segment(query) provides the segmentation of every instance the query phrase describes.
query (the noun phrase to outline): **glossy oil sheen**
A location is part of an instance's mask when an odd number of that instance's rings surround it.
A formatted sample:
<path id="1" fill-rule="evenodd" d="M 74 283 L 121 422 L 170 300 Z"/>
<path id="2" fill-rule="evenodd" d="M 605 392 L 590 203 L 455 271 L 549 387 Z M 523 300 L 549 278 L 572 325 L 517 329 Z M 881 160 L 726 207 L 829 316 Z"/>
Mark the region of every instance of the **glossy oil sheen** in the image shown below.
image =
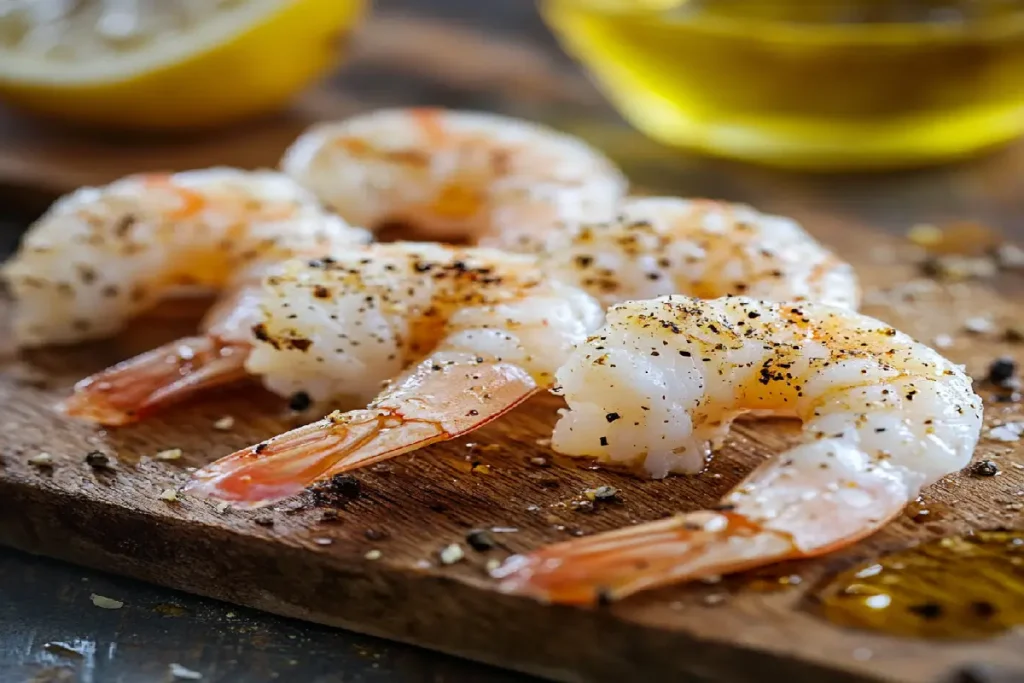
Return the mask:
<path id="1" fill-rule="evenodd" d="M 827 584 L 818 595 L 824 617 L 841 626 L 878 631 L 898 636 L 951 639 L 973 639 L 990 637 L 1024 623 L 1024 531 L 981 531 L 962 537 L 949 537 L 885 556 L 877 561 L 843 572 Z"/>
<path id="2" fill-rule="evenodd" d="M 567 50 L 589 68 L 612 101 L 635 126 L 659 141 L 710 153 L 779 166 L 818 170 L 869 169 L 928 164 L 964 156 L 1016 137 L 1024 128 L 1024 0 L 834 0 L 804 3 L 797 0 L 541 0 L 542 13 Z"/>

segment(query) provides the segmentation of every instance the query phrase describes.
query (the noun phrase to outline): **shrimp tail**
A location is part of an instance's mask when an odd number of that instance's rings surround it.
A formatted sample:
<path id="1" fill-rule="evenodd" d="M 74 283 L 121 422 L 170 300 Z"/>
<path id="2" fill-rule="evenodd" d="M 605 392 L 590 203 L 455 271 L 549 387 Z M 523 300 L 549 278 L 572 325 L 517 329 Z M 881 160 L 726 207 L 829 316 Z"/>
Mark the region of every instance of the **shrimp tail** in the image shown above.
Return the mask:
<path id="1" fill-rule="evenodd" d="M 241 507 L 259 507 L 295 495 L 313 483 L 467 433 L 505 414 L 537 391 L 537 385 L 530 375 L 517 366 L 498 362 L 476 364 L 468 375 L 464 364 L 443 365 L 428 359 L 390 387 L 366 409 L 344 413 L 336 411 L 320 421 L 301 427 L 225 457 L 197 471 L 184 489 L 194 495 L 230 501 Z M 467 377 L 473 378 L 470 386 L 464 381 Z"/>
<path id="2" fill-rule="evenodd" d="M 502 592 L 526 595 L 544 602 L 580 605 L 596 604 L 619 599 L 650 588 L 723 573 L 725 566 L 733 572 L 794 556 L 798 551 L 787 535 L 762 529 L 740 515 L 701 511 L 552 545 L 529 554 L 512 556 L 493 572 Z"/>
<path id="3" fill-rule="evenodd" d="M 208 389 L 240 380 L 247 376 L 244 363 L 249 351 L 249 345 L 222 342 L 210 337 L 191 337 L 178 340 L 125 361 L 80 381 L 75 385 L 73 393 L 57 407 L 68 416 L 108 426 L 118 426 L 128 424 Z"/>
<path id="4" fill-rule="evenodd" d="M 912 495 L 904 474 L 899 469 L 871 465 L 868 455 L 839 440 L 825 440 L 791 449 L 785 457 L 769 460 L 724 498 L 718 509 L 690 512 L 662 520 L 548 546 L 529 554 L 512 556 L 492 573 L 503 592 L 527 595 L 544 602 L 586 604 L 619 599 L 650 588 L 745 570 L 779 561 L 821 555 L 871 535 L 900 512 Z M 831 487 L 832 477 L 842 483 Z"/>

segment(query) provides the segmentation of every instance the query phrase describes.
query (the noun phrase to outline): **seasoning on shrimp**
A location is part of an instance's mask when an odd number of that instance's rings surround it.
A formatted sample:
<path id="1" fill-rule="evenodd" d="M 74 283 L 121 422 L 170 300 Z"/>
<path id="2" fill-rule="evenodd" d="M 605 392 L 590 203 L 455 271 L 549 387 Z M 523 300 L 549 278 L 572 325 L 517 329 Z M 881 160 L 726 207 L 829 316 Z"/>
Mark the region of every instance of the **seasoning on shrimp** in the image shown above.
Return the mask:
<path id="1" fill-rule="evenodd" d="M 80 383 L 64 408 L 69 414 L 105 424 L 123 424 L 196 391 L 242 377 L 253 314 L 253 287 L 271 263 L 299 255 L 315 255 L 368 241 L 369 235 L 322 211 L 311 194 L 282 174 L 216 168 L 168 175 L 130 176 L 102 188 L 83 188 L 57 201 L 28 231 L 16 256 L 3 269 L 17 302 L 14 320 L 14 336 L 21 346 L 75 342 L 109 335 L 120 329 L 131 317 L 182 291 L 194 287 L 225 292 L 222 299 L 205 318 L 202 336 L 182 339 L 118 365 Z"/>
<path id="2" fill-rule="evenodd" d="M 459 248 L 423 243 L 376 244 L 327 259 L 291 262 L 266 280 L 261 305 L 260 332 L 246 366 L 272 390 L 284 396 L 303 390 L 315 402 L 340 401 L 369 407 L 348 412 L 335 411 L 323 419 L 234 454 L 198 471 L 191 485 L 192 491 L 245 504 L 267 503 L 297 493 L 312 483 L 471 431 L 500 416 L 552 382 L 554 374 L 573 348 L 601 323 L 602 310 L 586 293 L 545 276 L 531 257 L 478 248 Z"/>
<path id="3" fill-rule="evenodd" d="M 557 452 L 635 467 L 654 477 L 699 470 L 724 439 L 733 419 L 746 411 L 764 411 L 803 419 L 803 442 L 763 464 L 723 498 L 719 507 L 550 546 L 509 560 L 495 572 L 502 590 L 560 603 L 592 603 L 600 597 L 617 598 L 665 584 L 733 572 L 787 559 L 818 555 L 852 543 L 877 531 L 928 485 L 966 465 L 980 436 L 982 404 L 963 370 L 929 348 L 877 320 L 836 307 L 811 303 L 771 304 L 739 296 L 706 301 L 679 296 L 620 304 L 610 309 L 606 325 L 574 350 L 557 375 L 557 384 L 569 407 L 555 427 L 552 446 Z M 623 418 L 608 424 L 608 412 L 619 413 Z M 686 357 L 672 352 L 681 349 L 692 351 Z"/>
<path id="4" fill-rule="evenodd" d="M 759 213 L 748 206 L 711 201 L 662 197 L 626 199 L 616 210 L 615 216 L 603 221 L 566 221 L 557 229 L 546 232 L 544 241 L 534 249 L 540 256 L 543 267 L 561 279 L 585 289 L 606 306 L 624 301 L 680 293 L 707 299 L 736 294 L 771 301 L 813 301 L 855 309 L 860 296 L 853 268 L 823 247 L 791 219 Z"/>
<path id="5" fill-rule="evenodd" d="M 380 110 L 338 122 L 317 124 L 298 138 L 282 158 L 281 169 L 315 193 L 323 203 L 353 223 L 374 229 L 387 224 L 400 223 L 417 227 L 421 235 L 444 241 L 458 240 L 504 247 L 538 239 L 560 221 L 610 213 L 628 185 L 613 163 L 582 140 L 533 123 L 484 113 L 427 108 Z"/>
<path id="6" fill-rule="evenodd" d="M 760 214 L 749 207 L 710 201 L 669 198 L 625 198 L 626 180 L 610 161 L 580 140 L 527 122 L 486 114 L 436 109 L 382 110 L 340 122 L 315 126 L 296 141 L 284 156 L 281 167 L 348 220 L 371 227 L 399 222 L 414 225 L 425 235 L 541 255 L 546 270 L 596 296 L 603 305 L 679 292 L 709 298 L 733 293 L 786 301 L 812 300 L 855 308 L 859 295 L 852 268 L 826 250 L 790 219 Z"/>

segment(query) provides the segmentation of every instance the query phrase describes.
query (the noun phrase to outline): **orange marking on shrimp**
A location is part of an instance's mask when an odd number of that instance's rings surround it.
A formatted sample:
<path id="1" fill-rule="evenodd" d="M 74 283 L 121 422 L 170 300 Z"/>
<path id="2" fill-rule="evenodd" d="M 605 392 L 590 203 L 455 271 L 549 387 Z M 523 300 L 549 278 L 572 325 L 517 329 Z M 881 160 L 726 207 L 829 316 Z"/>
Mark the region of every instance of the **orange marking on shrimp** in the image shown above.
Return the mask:
<path id="1" fill-rule="evenodd" d="M 445 140 L 447 136 L 445 128 L 443 124 L 443 116 L 444 110 L 432 107 L 413 108 L 411 112 L 413 119 L 427 137 L 429 143 L 433 146 L 440 146 Z"/>
<path id="2" fill-rule="evenodd" d="M 459 182 L 451 182 L 443 187 L 430 205 L 428 210 L 451 219 L 467 219 L 477 214 L 485 203 L 485 198 L 479 189 Z"/>
<path id="3" fill-rule="evenodd" d="M 206 198 L 201 194 L 193 190 L 178 187 L 175 192 L 183 204 L 178 208 L 170 211 L 167 214 L 170 219 L 182 219 L 191 217 L 200 213 L 205 207 L 207 203 Z"/>
<path id="4" fill-rule="evenodd" d="M 366 156 L 372 153 L 374 149 L 368 142 L 362 139 L 353 137 L 340 137 L 334 140 L 330 143 L 354 156 Z"/>
<path id="5" fill-rule="evenodd" d="M 179 208 L 168 211 L 166 216 L 172 219 L 180 219 L 197 215 L 206 205 L 206 199 L 197 191 L 179 186 L 173 182 L 171 174 L 163 173 L 154 173 L 150 174 L 141 174 L 137 177 L 147 186 L 166 188 L 170 190 L 181 200 L 182 204 Z"/>

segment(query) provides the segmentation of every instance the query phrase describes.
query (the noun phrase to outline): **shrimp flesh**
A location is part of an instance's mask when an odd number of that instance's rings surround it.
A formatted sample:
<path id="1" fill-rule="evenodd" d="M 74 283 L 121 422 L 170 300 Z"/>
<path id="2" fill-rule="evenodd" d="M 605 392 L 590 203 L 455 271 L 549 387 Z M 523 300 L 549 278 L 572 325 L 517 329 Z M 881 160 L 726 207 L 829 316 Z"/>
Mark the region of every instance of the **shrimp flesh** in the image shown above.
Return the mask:
<path id="1" fill-rule="evenodd" d="M 746 410 L 766 410 L 803 419 L 803 442 L 761 465 L 714 508 L 554 545 L 506 561 L 496 572 L 502 590 L 560 603 L 590 603 L 676 582 L 737 571 L 787 559 L 815 556 L 850 544 L 879 530 L 926 486 L 968 464 L 980 434 L 982 405 L 963 369 L 882 322 L 844 309 L 813 303 L 772 304 L 739 297 L 702 301 L 678 295 L 613 306 L 604 327 L 575 350 L 556 376 L 569 407 L 556 425 L 552 447 L 562 453 L 641 467 L 652 476 L 699 471 L 714 448 L 722 443 L 732 419 Z"/>
<path id="2" fill-rule="evenodd" d="M 729 295 L 743 295 L 770 301 L 812 301 L 855 309 L 859 296 L 854 269 L 824 248 L 791 219 L 762 214 L 747 206 L 712 201 L 665 198 L 630 198 L 621 203 L 613 219 L 602 221 L 566 221 L 556 230 L 549 231 L 539 250 L 543 266 L 554 275 L 588 291 L 606 306 L 625 301 L 681 293 L 708 299 Z"/>
<path id="3" fill-rule="evenodd" d="M 462 241 L 504 248 L 543 234 L 560 220 L 607 214 L 624 194 L 627 183 L 619 169 L 600 152 L 576 138 L 536 124 L 485 113 L 426 108 L 380 110 L 338 122 L 318 124 L 298 138 L 282 157 L 281 169 L 315 193 L 323 203 L 353 223 L 373 229 L 392 222 L 418 227 L 420 234 L 439 241 Z"/>
<path id="4" fill-rule="evenodd" d="M 242 380 L 248 376 L 244 364 L 250 350 L 251 327 L 258 320 L 259 280 L 256 275 L 264 269 L 253 267 L 237 285 L 230 287 L 207 313 L 200 326 L 200 335 L 179 339 L 119 363 L 76 383 L 72 394 L 57 406 L 58 410 L 71 417 L 107 426 L 120 426 L 140 420 L 172 404 L 181 402 L 210 389 Z"/>
<path id="5" fill-rule="evenodd" d="M 274 172 L 247 172 L 222 167 L 172 174 L 129 176 L 102 188 L 82 188 L 58 200 L 28 231 L 15 257 L 3 267 L 17 304 L 13 330 L 20 347 L 68 343 L 107 336 L 121 329 L 128 319 L 188 285 L 221 291 L 241 268 L 258 260 L 282 260 L 299 253 L 318 253 L 344 243 L 366 242 L 367 234 L 322 211 L 311 194 L 285 176 Z"/>
<path id="6" fill-rule="evenodd" d="M 61 199 L 29 230 L 16 256 L 3 269 L 16 300 L 14 331 L 17 342 L 24 347 L 80 341 L 114 334 L 133 316 L 188 287 L 228 292 L 206 319 L 203 336 L 176 341 L 80 382 L 74 395 L 62 406 L 68 414 L 107 424 L 122 424 L 200 389 L 239 378 L 247 351 L 254 303 L 252 288 L 269 264 L 299 255 L 315 255 L 367 242 L 370 235 L 323 211 L 312 195 L 283 174 L 218 168 L 167 175 L 130 176 L 102 188 L 83 188 Z"/>
<path id="7" fill-rule="evenodd" d="M 548 387 L 573 347 L 600 325 L 603 311 L 586 293 L 545 276 L 531 257 L 478 248 L 457 248 L 425 243 L 375 244 L 334 258 L 288 263 L 282 272 L 266 278 L 261 322 L 255 327 L 256 343 L 246 365 L 273 390 L 283 393 L 302 390 L 318 401 L 346 392 L 348 401 L 369 407 L 344 413 L 335 411 L 324 419 L 223 458 L 195 473 L 190 491 L 246 505 L 264 504 L 295 494 L 313 482 L 466 433 L 504 414 L 540 389 Z"/>

